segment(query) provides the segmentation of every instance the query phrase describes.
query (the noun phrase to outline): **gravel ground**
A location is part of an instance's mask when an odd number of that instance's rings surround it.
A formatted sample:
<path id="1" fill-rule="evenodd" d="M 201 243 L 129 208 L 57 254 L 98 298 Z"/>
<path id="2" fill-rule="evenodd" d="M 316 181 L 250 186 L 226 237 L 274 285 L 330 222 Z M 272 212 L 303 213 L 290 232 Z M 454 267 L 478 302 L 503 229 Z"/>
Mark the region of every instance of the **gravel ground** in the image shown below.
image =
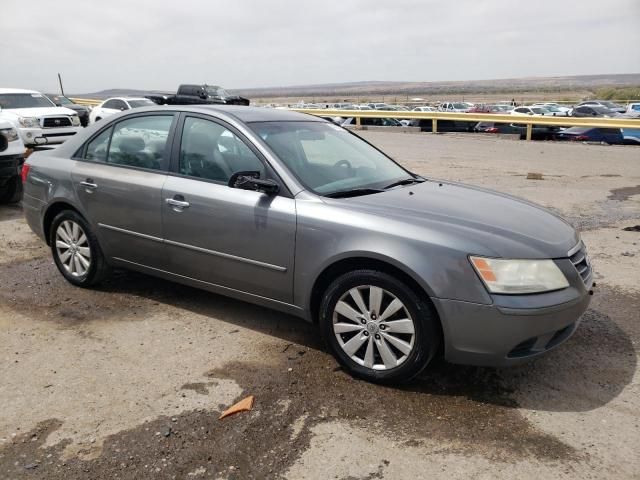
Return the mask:
<path id="1" fill-rule="evenodd" d="M 416 172 L 429 177 L 462 181 L 518 195 L 556 210 L 581 229 L 591 254 L 599 287 L 578 331 L 565 345 L 533 363 L 508 370 L 457 366 L 439 362 L 410 384 L 396 388 L 376 386 L 350 378 L 321 347 L 315 328 L 286 315 L 138 274 L 119 272 L 97 290 L 71 288 L 56 271 L 48 251 L 24 224 L 19 207 L 0 208 L 0 478 L 126 479 L 271 478 L 309 479 L 520 478 L 640 478 L 640 393 L 637 373 L 640 299 L 640 232 L 622 230 L 640 223 L 640 148 L 519 141 L 491 137 L 363 132 L 364 136 Z M 253 411 L 218 421 L 219 413 L 249 393 L 257 397 Z M 543 180 L 526 180 L 528 172 L 543 173 Z"/>

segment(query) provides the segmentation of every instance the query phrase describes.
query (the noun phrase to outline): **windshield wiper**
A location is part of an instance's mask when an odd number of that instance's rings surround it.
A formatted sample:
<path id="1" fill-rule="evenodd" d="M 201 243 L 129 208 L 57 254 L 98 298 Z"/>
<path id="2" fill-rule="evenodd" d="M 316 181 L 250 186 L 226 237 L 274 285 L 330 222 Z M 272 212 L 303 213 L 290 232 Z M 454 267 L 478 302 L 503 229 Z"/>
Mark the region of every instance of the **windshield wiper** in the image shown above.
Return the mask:
<path id="1" fill-rule="evenodd" d="M 341 190 L 324 195 L 325 197 L 332 198 L 344 198 L 365 195 L 384 192 L 385 191 L 381 189 L 369 188 L 355 188 L 353 189 Z"/>
<path id="2" fill-rule="evenodd" d="M 413 178 L 407 178 L 390 184 L 384 187 L 385 190 L 398 186 L 414 184 L 415 183 L 421 183 L 427 180 L 417 177 L 419 178 L 415 178 L 411 177 Z"/>

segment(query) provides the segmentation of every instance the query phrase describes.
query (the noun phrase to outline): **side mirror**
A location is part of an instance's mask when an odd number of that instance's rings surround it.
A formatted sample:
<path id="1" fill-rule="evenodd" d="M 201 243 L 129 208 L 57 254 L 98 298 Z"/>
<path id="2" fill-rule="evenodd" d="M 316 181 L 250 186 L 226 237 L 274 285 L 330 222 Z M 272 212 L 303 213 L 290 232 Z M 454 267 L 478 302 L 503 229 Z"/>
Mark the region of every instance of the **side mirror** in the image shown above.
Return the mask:
<path id="1" fill-rule="evenodd" d="M 241 171 L 233 174 L 229 180 L 228 185 L 230 187 L 245 190 L 256 191 L 271 195 L 275 195 L 279 190 L 279 186 L 275 181 L 267 179 L 260 179 L 260 173 L 257 171 Z"/>

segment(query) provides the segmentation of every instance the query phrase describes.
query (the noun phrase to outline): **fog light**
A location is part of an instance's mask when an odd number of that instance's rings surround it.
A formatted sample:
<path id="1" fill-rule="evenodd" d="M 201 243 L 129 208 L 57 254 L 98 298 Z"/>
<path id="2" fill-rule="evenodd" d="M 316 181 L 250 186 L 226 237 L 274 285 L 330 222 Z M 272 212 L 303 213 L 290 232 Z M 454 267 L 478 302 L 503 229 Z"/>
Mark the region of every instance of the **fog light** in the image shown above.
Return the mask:
<path id="1" fill-rule="evenodd" d="M 32 137 L 32 133 L 31 132 L 27 132 L 26 134 L 27 138 L 31 138 Z"/>

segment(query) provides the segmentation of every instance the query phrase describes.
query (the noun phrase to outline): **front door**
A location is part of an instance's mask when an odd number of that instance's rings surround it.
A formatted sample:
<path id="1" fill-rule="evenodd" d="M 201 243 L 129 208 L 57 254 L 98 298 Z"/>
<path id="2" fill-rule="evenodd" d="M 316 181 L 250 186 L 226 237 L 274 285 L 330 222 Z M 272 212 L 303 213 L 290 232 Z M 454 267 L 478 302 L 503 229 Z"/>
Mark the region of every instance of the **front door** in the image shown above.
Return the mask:
<path id="1" fill-rule="evenodd" d="M 296 219 L 295 200 L 286 196 L 284 191 L 277 195 L 270 195 L 228 187 L 228 181 L 233 173 L 241 171 L 258 171 L 261 178 L 274 178 L 267 165 L 250 143 L 230 126 L 197 116 L 186 116 L 176 140 L 181 137 L 177 163 L 177 174 L 168 177 L 163 190 L 163 218 L 165 242 L 171 264 L 170 270 L 177 274 L 219 286 L 288 303 L 293 299 L 293 269 Z"/>
<path id="2" fill-rule="evenodd" d="M 125 119 L 104 130 L 88 142 L 82 153 L 83 158 L 77 161 L 71 173 L 73 184 L 78 198 L 99 240 L 105 255 L 125 262 L 158 268 L 166 267 L 166 254 L 163 250 L 161 213 L 162 189 L 167 177 L 170 147 L 168 141 L 175 115 L 165 113 L 161 115 L 143 115 Z"/>

